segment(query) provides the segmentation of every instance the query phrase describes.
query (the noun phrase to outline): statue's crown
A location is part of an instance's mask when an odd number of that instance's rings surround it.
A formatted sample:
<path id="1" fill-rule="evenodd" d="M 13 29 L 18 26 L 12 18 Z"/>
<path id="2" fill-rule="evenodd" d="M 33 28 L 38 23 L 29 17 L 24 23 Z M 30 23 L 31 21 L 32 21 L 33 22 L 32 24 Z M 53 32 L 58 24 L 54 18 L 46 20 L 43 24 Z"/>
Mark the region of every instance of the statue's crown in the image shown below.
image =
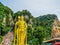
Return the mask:
<path id="1" fill-rule="evenodd" d="M 20 19 L 20 16 L 18 16 L 18 19 Z"/>
<path id="2" fill-rule="evenodd" d="M 22 16 L 18 16 L 18 19 L 24 19 L 24 17 Z"/>

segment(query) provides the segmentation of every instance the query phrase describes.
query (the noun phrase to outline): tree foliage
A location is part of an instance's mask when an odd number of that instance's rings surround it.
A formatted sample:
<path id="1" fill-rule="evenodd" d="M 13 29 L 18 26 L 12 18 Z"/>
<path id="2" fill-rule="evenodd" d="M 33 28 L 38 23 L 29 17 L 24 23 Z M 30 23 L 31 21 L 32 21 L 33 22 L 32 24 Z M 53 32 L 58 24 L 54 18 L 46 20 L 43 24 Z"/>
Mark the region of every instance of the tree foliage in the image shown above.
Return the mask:
<path id="1" fill-rule="evenodd" d="M 0 1 L 0 29 L 1 33 L 0 31 L 1 35 L 7 34 L 6 33 L 11 29 L 9 29 L 11 25 L 10 24 L 12 20 L 9 20 L 13 17 L 10 18 L 10 16 L 13 16 L 13 11 L 9 8 L 6 6 L 4 6 Z"/>

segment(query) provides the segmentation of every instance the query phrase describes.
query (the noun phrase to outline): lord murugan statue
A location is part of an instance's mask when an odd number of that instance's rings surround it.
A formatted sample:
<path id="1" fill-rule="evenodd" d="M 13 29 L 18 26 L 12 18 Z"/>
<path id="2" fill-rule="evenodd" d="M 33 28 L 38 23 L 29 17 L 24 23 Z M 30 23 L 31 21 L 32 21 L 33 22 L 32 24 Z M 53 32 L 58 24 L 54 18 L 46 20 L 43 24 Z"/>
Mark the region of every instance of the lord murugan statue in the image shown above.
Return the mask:
<path id="1" fill-rule="evenodd" d="M 27 25 L 25 21 L 24 22 L 24 17 L 22 16 L 18 16 L 18 20 L 15 24 L 14 37 L 14 45 L 24 45 L 25 43 L 26 38 L 27 34 Z"/>

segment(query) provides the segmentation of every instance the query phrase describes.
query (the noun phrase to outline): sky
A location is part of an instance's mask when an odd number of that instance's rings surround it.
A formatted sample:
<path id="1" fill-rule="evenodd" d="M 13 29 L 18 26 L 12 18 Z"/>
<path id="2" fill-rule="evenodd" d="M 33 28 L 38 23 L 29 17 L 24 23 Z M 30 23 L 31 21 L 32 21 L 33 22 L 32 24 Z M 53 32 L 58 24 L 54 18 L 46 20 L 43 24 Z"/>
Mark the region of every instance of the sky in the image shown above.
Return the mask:
<path id="1" fill-rule="evenodd" d="M 59 20 L 60 20 L 60 0 L 0 0 L 0 2 L 1 2 L 6 6 L 7 6 L 13 10 L 15 12 L 20 11 L 24 9 L 26 9 L 31 12 L 31 14 L 35 17 L 36 17 L 48 14 L 56 14 Z"/>

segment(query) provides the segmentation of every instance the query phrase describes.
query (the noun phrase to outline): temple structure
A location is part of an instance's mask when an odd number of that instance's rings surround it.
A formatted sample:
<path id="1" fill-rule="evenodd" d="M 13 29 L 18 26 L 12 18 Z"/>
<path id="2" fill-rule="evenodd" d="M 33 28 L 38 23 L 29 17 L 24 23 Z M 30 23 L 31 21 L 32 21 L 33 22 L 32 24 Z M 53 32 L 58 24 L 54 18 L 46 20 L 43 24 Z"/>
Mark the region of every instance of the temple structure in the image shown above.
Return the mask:
<path id="1" fill-rule="evenodd" d="M 60 23 L 57 18 L 56 20 L 55 18 L 53 25 L 51 36 L 51 39 L 43 42 L 47 43 L 52 43 L 52 45 L 60 45 Z"/>

